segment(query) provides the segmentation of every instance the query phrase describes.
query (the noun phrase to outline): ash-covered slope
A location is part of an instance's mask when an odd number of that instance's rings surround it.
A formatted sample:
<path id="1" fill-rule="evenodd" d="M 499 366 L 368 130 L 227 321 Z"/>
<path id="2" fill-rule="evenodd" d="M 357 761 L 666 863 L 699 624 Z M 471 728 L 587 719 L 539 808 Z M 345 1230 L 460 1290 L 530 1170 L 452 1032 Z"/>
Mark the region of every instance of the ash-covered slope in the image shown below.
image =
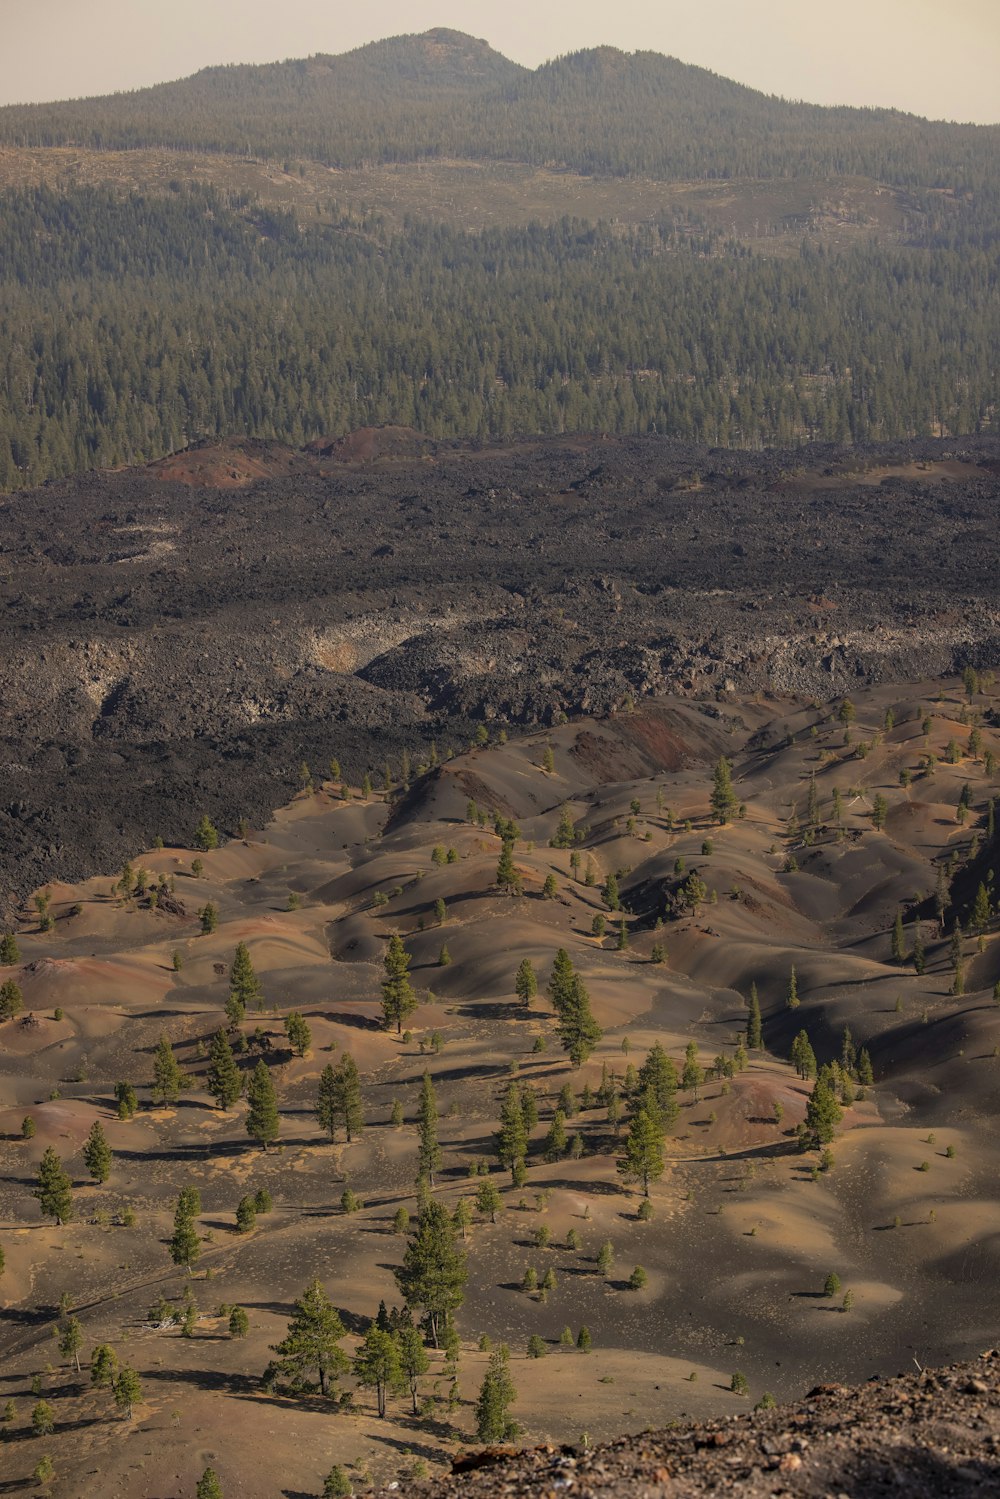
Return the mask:
<path id="1" fill-rule="evenodd" d="M 483 1453 L 458 1462 L 453 1478 L 407 1485 L 407 1493 L 417 1499 L 444 1499 L 457 1494 L 470 1499 L 562 1494 L 628 1499 L 675 1498 L 725 1492 L 752 1499 L 775 1495 L 847 1499 L 887 1494 L 923 1499 L 993 1494 L 1000 1490 L 1000 1355 L 993 1349 L 974 1362 L 874 1381 L 860 1387 L 821 1386 L 798 1404 L 708 1423 L 678 1423 L 670 1430 L 630 1436 L 597 1448 L 538 1448 L 515 1455 Z"/>
<path id="2" fill-rule="evenodd" d="M 294 455 L 242 447 L 231 465 L 196 453 L 187 484 L 158 470 L 95 474 L 10 497 L 0 510 L 0 842 L 6 891 L 115 865 L 154 835 L 183 842 L 203 809 L 232 831 L 241 815 L 257 823 L 297 785 L 302 761 L 321 771 L 335 754 L 357 775 L 430 743 L 459 745 L 483 719 L 530 727 L 666 690 L 722 702 L 730 691 L 807 692 L 823 699 L 865 683 L 930 675 L 1000 661 L 997 506 L 1000 495 L 1000 446 L 984 438 L 865 450 L 754 454 L 702 449 L 660 439 L 611 441 L 562 439 L 478 452 L 431 444 L 421 458 L 344 463 L 342 453 Z"/>

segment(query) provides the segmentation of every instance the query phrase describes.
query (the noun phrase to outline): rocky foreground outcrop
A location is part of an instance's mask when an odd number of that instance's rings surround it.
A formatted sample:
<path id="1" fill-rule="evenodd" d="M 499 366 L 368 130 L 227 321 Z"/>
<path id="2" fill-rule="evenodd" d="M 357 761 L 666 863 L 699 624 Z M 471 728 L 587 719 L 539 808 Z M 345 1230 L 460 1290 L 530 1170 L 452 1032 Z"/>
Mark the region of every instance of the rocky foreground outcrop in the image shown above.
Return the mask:
<path id="1" fill-rule="evenodd" d="M 681 1419 L 665 1430 L 630 1436 L 597 1448 L 535 1448 L 514 1454 L 490 1449 L 458 1460 L 453 1477 L 405 1485 L 411 1499 L 498 1499 L 502 1496 L 536 1496 L 540 1499 L 598 1499 L 677 1499 L 706 1494 L 737 1494 L 743 1499 L 762 1499 L 766 1496 L 807 1496 L 811 1499 L 873 1499 L 884 1494 L 923 1499 L 1000 1494 L 1000 1352 L 992 1349 L 975 1362 L 870 1382 L 858 1388 L 822 1385 L 797 1404 L 695 1425 Z"/>

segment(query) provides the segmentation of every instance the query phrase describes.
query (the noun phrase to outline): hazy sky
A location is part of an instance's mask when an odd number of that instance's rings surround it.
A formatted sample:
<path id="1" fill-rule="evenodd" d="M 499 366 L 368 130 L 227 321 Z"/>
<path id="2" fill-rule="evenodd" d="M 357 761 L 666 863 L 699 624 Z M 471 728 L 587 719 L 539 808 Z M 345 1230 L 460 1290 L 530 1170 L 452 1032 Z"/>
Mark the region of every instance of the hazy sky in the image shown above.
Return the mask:
<path id="1" fill-rule="evenodd" d="M 273 60 L 346 50 L 376 38 L 446 25 L 480 36 L 511 58 L 533 66 L 549 57 L 599 43 L 665 52 L 768 91 L 822 103 L 885 104 L 933 117 L 1000 122 L 1000 0 L 613 0 L 464 0 L 371 0 L 361 4 L 338 0 L 0 0 L 0 103 L 112 92 L 184 76 L 207 64 Z"/>

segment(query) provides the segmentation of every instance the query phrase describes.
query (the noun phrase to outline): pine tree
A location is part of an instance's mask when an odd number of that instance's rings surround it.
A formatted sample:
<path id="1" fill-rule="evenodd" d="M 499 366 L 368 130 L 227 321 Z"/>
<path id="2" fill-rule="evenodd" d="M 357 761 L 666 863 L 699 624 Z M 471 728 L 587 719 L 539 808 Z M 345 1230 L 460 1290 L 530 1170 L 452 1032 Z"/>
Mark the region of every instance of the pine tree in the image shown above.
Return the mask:
<path id="1" fill-rule="evenodd" d="M 403 1378 L 398 1346 L 392 1335 L 373 1322 L 369 1326 L 363 1340 L 354 1356 L 352 1371 L 357 1382 L 362 1388 L 374 1388 L 376 1392 L 378 1416 L 385 1418 L 388 1391 L 400 1388 Z"/>
<path id="2" fill-rule="evenodd" d="M 337 1084 L 335 1070 L 332 1063 L 327 1063 L 322 1072 L 319 1080 L 316 1109 L 317 1119 L 322 1130 L 328 1135 L 331 1142 L 334 1140 L 339 1121 L 337 1105 Z"/>
<path id="3" fill-rule="evenodd" d="M 617 1169 L 626 1181 L 640 1181 L 645 1198 L 649 1196 L 649 1184 L 662 1176 L 665 1166 L 662 1134 L 658 1121 L 654 1120 L 645 1109 L 641 1108 L 631 1122 L 626 1140 L 624 1157 L 618 1161 Z"/>
<path id="4" fill-rule="evenodd" d="M 131 1420 L 134 1406 L 142 1401 L 141 1385 L 137 1374 L 130 1366 L 122 1365 L 113 1385 L 114 1398 L 117 1407 L 125 1419 Z"/>
<path id="5" fill-rule="evenodd" d="M 388 1029 L 394 1022 L 399 1035 L 402 1031 L 402 1022 L 417 1008 L 417 1000 L 408 976 L 411 957 L 398 934 L 393 934 L 390 938 L 384 959 L 384 967 L 387 976 L 382 986 L 382 1005 L 384 1022 Z"/>
<path id="6" fill-rule="evenodd" d="M 980 882 L 975 899 L 971 918 L 973 926 L 979 934 L 983 935 L 991 919 L 992 911 L 989 893 L 984 883 Z"/>
<path id="7" fill-rule="evenodd" d="M 921 977 L 926 971 L 926 957 L 922 934 L 922 927 L 920 921 L 916 920 L 913 925 L 914 934 L 913 941 L 912 957 L 915 973 Z"/>
<path id="8" fill-rule="evenodd" d="M 805 1030 L 800 1030 L 794 1039 L 791 1050 L 791 1059 L 799 1076 L 804 1079 L 815 1077 L 817 1070 L 816 1057 Z"/>
<path id="9" fill-rule="evenodd" d="M 65 1325 L 60 1328 L 59 1345 L 59 1350 L 63 1357 L 74 1362 L 78 1375 L 81 1371 L 79 1352 L 83 1342 L 83 1334 L 81 1324 L 75 1316 L 70 1316 Z"/>
<path id="10" fill-rule="evenodd" d="M 486 1375 L 482 1382 L 476 1405 L 476 1427 L 478 1439 L 485 1442 L 500 1442 L 511 1439 L 517 1434 L 516 1424 L 509 1418 L 509 1408 L 518 1397 L 509 1372 L 509 1349 L 502 1342 L 492 1352 Z"/>
<path id="11" fill-rule="evenodd" d="M 215 1099 L 221 1110 L 226 1111 L 242 1094 L 242 1079 L 235 1062 L 228 1038 L 224 1030 L 220 1028 L 215 1034 L 211 1043 L 206 1081 L 207 1090 Z"/>
<path id="12" fill-rule="evenodd" d="M 515 978 L 515 992 L 522 1005 L 528 1006 L 537 993 L 537 979 L 534 968 L 528 958 L 524 958 L 519 965 Z"/>
<path id="13" fill-rule="evenodd" d="M 747 1045 L 750 1050 L 759 1050 L 763 1048 L 763 1037 L 761 1013 L 756 983 L 754 981 L 751 986 L 747 1026 Z"/>
<path id="14" fill-rule="evenodd" d="M 259 1059 L 247 1085 L 248 1110 L 245 1123 L 247 1132 L 251 1139 L 257 1140 L 265 1151 L 270 1143 L 278 1137 L 280 1126 L 276 1097 L 269 1070 L 264 1060 Z"/>
<path id="15" fill-rule="evenodd" d="M 118 1372 L 118 1359 L 112 1347 L 107 1344 L 96 1345 L 91 1356 L 91 1384 L 98 1388 L 113 1384 Z"/>
<path id="16" fill-rule="evenodd" d="M 46 1147 L 39 1166 L 37 1186 L 32 1195 L 36 1197 L 45 1216 L 54 1218 L 59 1226 L 68 1222 L 73 1218 L 72 1181 L 64 1170 L 60 1159 L 52 1147 Z"/>
<path id="17" fill-rule="evenodd" d="M 153 1102 L 164 1106 L 178 1102 L 181 1090 L 186 1086 L 186 1081 L 176 1060 L 170 1043 L 166 1035 L 161 1035 L 154 1057 L 153 1076 L 151 1095 Z"/>
<path id="18" fill-rule="evenodd" d="M 113 1155 L 99 1120 L 95 1121 L 92 1126 L 83 1148 L 83 1159 L 93 1180 L 103 1185 L 108 1179 L 113 1159 Z"/>
<path id="19" fill-rule="evenodd" d="M 428 1358 L 419 1332 L 408 1318 L 399 1328 L 397 1335 L 397 1341 L 401 1373 L 410 1390 L 413 1416 L 419 1415 L 418 1392 L 418 1383 L 420 1376 L 426 1373 L 430 1367 Z"/>
<path id="20" fill-rule="evenodd" d="M 862 1047 L 858 1055 L 858 1062 L 857 1066 L 859 1083 L 863 1086 L 872 1086 L 874 1082 L 873 1070 L 869 1052 L 866 1047 Z"/>
<path id="21" fill-rule="evenodd" d="M 786 999 L 786 1004 L 787 1008 L 792 1009 L 798 1008 L 800 1003 L 797 984 L 797 974 L 794 964 L 790 970 L 789 982 Z"/>
<path id="22" fill-rule="evenodd" d="M 660 1042 L 655 1042 L 638 1072 L 637 1088 L 642 1098 L 653 1100 L 657 1117 L 664 1131 L 670 1128 L 679 1116 L 679 1106 L 676 1099 L 678 1080 L 676 1068 Z M 650 1112 L 649 1102 L 642 1105 Z"/>
<path id="23" fill-rule="evenodd" d="M 212 823 L 207 814 L 203 814 L 192 840 L 193 846 L 202 851 L 210 851 L 216 849 L 219 843 L 219 836 L 218 831 Z"/>
<path id="24" fill-rule="evenodd" d="M 307 1023 L 298 1011 L 292 1011 L 286 1017 L 284 1023 L 285 1032 L 294 1054 L 302 1058 L 311 1046 L 311 1032 Z"/>
<path id="25" fill-rule="evenodd" d="M 16 937 L 13 932 L 7 931 L 0 938 L 0 966 L 13 966 L 20 963 L 20 954 Z"/>
<path id="26" fill-rule="evenodd" d="M 807 1104 L 804 1140 L 814 1148 L 831 1143 L 834 1137 L 836 1126 L 842 1120 L 842 1111 L 833 1091 L 823 1076 L 818 1076 Z"/>
<path id="27" fill-rule="evenodd" d="M 730 819 L 738 803 L 731 781 L 731 765 L 725 756 L 721 756 L 715 767 L 711 803 L 713 813 L 720 824 L 725 825 Z"/>
<path id="28" fill-rule="evenodd" d="M 513 844 L 507 840 L 503 840 L 494 883 L 502 893 L 517 895 L 522 893 L 523 881 L 513 862 Z"/>
<path id="29" fill-rule="evenodd" d="M 511 1170 L 513 1176 L 517 1163 L 526 1159 L 528 1148 L 528 1133 L 525 1122 L 521 1088 L 512 1080 L 508 1085 L 501 1105 L 500 1128 L 496 1135 L 496 1153 L 501 1165 Z"/>
<path id="30" fill-rule="evenodd" d="M 550 1162 L 557 1161 L 565 1155 L 567 1147 L 567 1137 L 565 1127 L 565 1116 L 561 1110 L 557 1108 L 546 1137 L 545 1146 L 545 1159 Z"/>
<path id="31" fill-rule="evenodd" d="M 591 1011 L 589 995 L 579 976 L 575 974 L 562 1009 L 559 1013 L 559 1037 L 564 1050 L 568 1053 L 573 1067 L 579 1067 L 590 1056 L 600 1041 L 603 1033 Z"/>
<path id="32" fill-rule="evenodd" d="M 195 1225 L 195 1221 L 200 1212 L 200 1197 L 196 1189 L 184 1188 L 179 1194 L 174 1217 L 173 1233 L 168 1246 L 171 1258 L 175 1264 L 188 1270 L 189 1276 L 200 1254 L 200 1240 Z"/>
<path id="33" fill-rule="evenodd" d="M 276 1363 L 278 1371 L 287 1378 L 293 1390 L 301 1389 L 308 1374 L 315 1370 L 324 1396 L 329 1393 L 330 1383 L 348 1369 L 348 1360 L 339 1345 L 345 1334 L 343 1322 L 317 1278 L 295 1303 L 285 1339 L 271 1348 L 278 1356 Z"/>
<path id="34" fill-rule="evenodd" d="M 432 1342 L 437 1349 L 448 1318 L 462 1303 L 467 1275 L 465 1256 L 456 1244 L 454 1227 L 445 1209 L 434 1198 L 428 1198 L 421 1206 L 416 1229 L 407 1246 L 402 1264 L 393 1272 L 401 1293 L 409 1305 L 423 1308 Z"/>
<path id="35" fill-rule="evenodd" d="M 704 1081 L 704 1069 L 699 1065 L 696 1044 L 693 1040 L 688 1042 L 686 1049 L 684 1066 L 681 1079 L 681 1085 L 686 1089 L 692 1089 L 694 1096 L 694 1100 L 698 1102 L 698 1089 Z"/>
<path id="36" fill-rule="evenodd" d="M 7 979 L 0 987 L 0 1021 L 16 1017 L 23 1008 L 23 994 L 19 985 L 13 979 Z"/>
<path id="37" fill-rule="evenodd" d="M 612 911 L 617 911 L 621 909 L 621 902 L 617 875 L 613 872 L 608 874 L 601 891 L 604 902 L 608 909 Z"/>
<path id="38" fill-rule="evenodd" d="M 245 942 L 240 942 L 236 948 L 230 971 L 229 1001 L 227 1005 L 227 1012 L 234 1025 L 241 1022 L 249 1008 L 259 1009 L 263 1007 L 264 998 L 262 987 L 254 969 L 248 948 Z"/>
<path id="39" fill-rule="evenodd" d="M 491 1176 L 482 1178 L 477 1189 L 476 1204 L 478 1211 L 484 1214 L 489 1214 L 491 1223 L 495 1224 L 497 1211 L 501 1210 L 503 1205 L 502 1198 Z"/>
<path id="40" fill-rule="evenodd" d="M 321 1076 L 318 1109 L 321 1124 L 333 1140 L 337 1126 L 343 1125 L 348 1143 L 363 1129 L 363 1116 L 359 1073 L 352 1056 L 344 1051 L 336 1068 L 328 1065 Z"/>
<path id="41" fill-rule="evenodd" d="M 442 1153 L 438 1138 L 438 1112 L 435 1091 L 429 1073 L 425 1071 L 423 1076 L 417 1116 L 419 1137 L 418 1156 L 418 1174 L 426 1177 L 432 1187 L 434 1182 L 434 1173 L 441 1167 Z"/>
<path id="42" fill-rule="evenodd" d="M 556 832 L 550 841 L 550 846 L 559 849 L 565 849 L 572 848 L 576 841 L 576 837 L 573 822 L 568 807 L 564 805 L 561 810 L 559 821 Z"/>
<path id="43" fill-rule="evenodd" d="M 556 953 L 550 978 L 547 988 L 548 997 L 557 1016 L 560 1016 L 564 1007 L 570 1000 L 575 980 L 575 970 L 568 953 L 565 948 L 560 948 Z"/>
<path id="44" fill-rule="evenodd" d="M 133 1118 L 138 1109 L 138 1099 L 135 1089 L 126 1081 L 120 1081 L 115 1084 L 114 1094 L 117 1106 L 117 1115 L 120 1120 L 127 1120 Z"/>
<path id="45" fill-rule="evenodd" d="M 224 1499 L 220 1481 L 214 1469 L 209 1466 L 203 1472 L 196 1485 L 195 1499 Z"/>

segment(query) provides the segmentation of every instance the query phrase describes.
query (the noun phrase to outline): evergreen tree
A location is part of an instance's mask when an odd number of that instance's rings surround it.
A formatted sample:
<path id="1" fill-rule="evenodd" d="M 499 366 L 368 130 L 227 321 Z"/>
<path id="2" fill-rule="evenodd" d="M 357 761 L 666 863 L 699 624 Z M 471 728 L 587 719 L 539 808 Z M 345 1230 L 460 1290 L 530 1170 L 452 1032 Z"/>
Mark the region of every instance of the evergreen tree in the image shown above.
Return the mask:
<path id="1" fill-rule="evenodd" d="M 54 1218 L 58 1226 L 68 1222 L 73 1218 L 72 1181 L 64 1170 L 60 1159 L 52 1147 L 46 1147 L 40 1163 L 36 1188 L 32 1194 L 37 1198 L 44 1216 Z"/>
<path id="2" fill-rule="evenodd" d="M 171 1258 L 176 1265 L 186 1268 L 190 1276 L 200 1253 L 200 1239 L 194 1222 L 200 1212 L 200 1197 L 195 1189 L 186 1188 L 179 1194 L 174 1217 L 173 1233 L 168 1246 Z"/>
<path id="3" fill-rule="evenodd" d="M 867 1048 L 862 1047 L 858 1055 L 858 1081 L 863 1086 L 872 1086 L 874 1082 L 874 1075 L 870 1056 Z"/>
<path id="4" fill-rule="evenodd" d="M 522 1093 L 517 1083 L 512 1080 L 508 1085 L 501 1105 L 500 1128 L 496 1136 L 496 1152 L 501 1166 L 510 1169 L 513 1177 L 517 1163 L 526 1159 L 528 1148 L 528 1133 L 525 1122 Z"/>
<path id="5" fill-rule="evenodd" d="M 704 1072 L 698 1060 L 696 1043 L 692 1040 L 687 1043 L 684 1066 L 681 1079 L 681 1085 L 686 1089 L 692 1089 L 694 1096 L 694 1101 L 698 1101 L 698 1090 L 704 1080 Z"/>
<path id="6" fill-rule="evenodd" d="M 86 1167 L 95 1182 L 102 1184 L 108 1180 L 113 1159 L 113 1155 L 100 1122 L 95 1120 L 83 1148 L 83 1156 Z"/>
<path id="7" fill-rule="evenodd" d="M 101 1388 L 107 1385 L 113 1385 L 117 1376 L 119 1364 L 117 1356 L 111 1346 L 107 1344 L 96 1345 L 91 1356 L 91 1383 L 94 1387 Z"/>
<path id="8" fill-rule="evenodd" d="M 265 1151 L 270 1143 L 278 1137 L 280 1126 L 276 1096 L 268 1067 L 264 1059 L 259 1059 L 250 1077 L 247 1087 L 248 1110 L 245 1123 L 247 1132 L 251 1139 L 258 1141 Z"/>
<path id="9" fill-rule="evenodd" d="M 264 998 L 262 987 L 254 969 L 248 948 L 245 942 L 240 942 L 236 948 L 230 971 L 229 1003 L 227 1005 L 227 1013 L 234 1024 L 241 1022 L 249 1008 L 259 1009 L 263 1007 Z"/>
<path id="10" fill-rule="evenodd" d="M 575 981 L 575 970 L 568 953 L 565 948 L 559 948 L 556 953 L 550 978 L 547 988 L 548 997 L 557 1016 L 560 1016 L 565 1005 L 569 1003 Z"/>
<path id="11" fill-rule="evenodd" d="M 842 1118 L 842 1111 L 833 1091 L 823 1076 L 818 1076 L 807 1104 L 803 1141 L 814 1148 L 832 1143 L 836 1127 Z"/>
<path id="12" fill-rule="evenodd" d="M 206 1467 L 196 1485 L 195 1499 L 224 1499 L 223 1492 L 219 1478 L 214 1469 L 210 1467 Z"/>
<path id="13" fill-rule="evenodd" d="M 0 987 L 0 1021 L 16 1017 L 23 1008 L 23 994 L 19 985 L 13 979 L 7 979 Z"/>
<path id="14" fill-rule="evenodd" d="M 355 1354 L 352 1366 L 354 1377 L 362 1388 L 374 1388 L 376 1392 L 378 1416 L 385 1418 L 388 1391 L 399 1389 L 404 1382 L 398 1346 L 392 1335 L 373 1322 L 369 1326 L 362 1342 Z"/>
<path id="15" fill-rule="evenodd" d="M 429 1361 L 420 1334 L 408 1318 L 400 1327 L 397 1334 L 397 1341 L 400 1369 L 411 1393 L 412 1413 L 415 1417 L 419 1414 L 418 1393 L 418 1382 L 420 1377 L 429 1370 Z"/>
<path id="16" fill-rule="evenodd" d="M 20 963 L 20 954 L 18 944 L 14 933 L 6 930 L 0 938 L 0 966 L 13 966 Z"/>
<path id="17" fill-rule="evenodd" d="M 359 1073 L 352 1056 L 345 1050 L 335 1068 L 329 1063 L 321 1075 L 317 1111 L 320 1123 L 332 1141 L 338 1126 L 343 1126 L 348 1144 L 363 1129 L 363 1116 Z"/>
<path id="18" fill-rule="evenodd" d="M 502 893 L 514 895 L 522 894 L 523 881 L 513 862 L 513 844 L 509 841 L 503 840 L 494 883 Z"/>
<path id="19" fill-rule="evenodd" d="M 551 1163 L 560 1159 L 565 1155 L 567 1147 L 567 1137 L 565 1127 L 565 1116 L 561 1110 L 557 1109 L 546 1137 L 545 1146 L 545 1159 Z"/>
<path id="20" fill-rule="evenodd" d="M 284 1026 L 287 1037 L 295 1055 L 303 1057 L 311 1044 L 311 1032 L 307 1023 L 298 1011 L 291 1011 L 285 1019 Z"/>
<path id="21" fill-rule="evenodd" d="M 800 1003 L 798 992 L 796 968 L 793 964 L 790 970 L 788 989 L 786 999 L 786 1004 L 787 1008 L 792 1009 L 798 1008 Z"/>
<path id="22" fill-rule="evenodd" d="M 641 1182 L 645 1198 L 649 1196 L 649 1184 L 662 1176 L 665 1166 L 662 1133 L 658 1123 L 641 1107 L 631 1122 L 626 1140 L 624 1157 L 618 1162 L 618 1170 L 625 1180 Z"/>
<path id="23" fill-rule="evenodd" d="M 162 1034 L 154 1054 L 153 1079 L 151 1087 L 151 1095 L 153 1102 L 165 1106 L 176 1103 L 187 1082 L 177 1062 L 168 1038 Z"/>
<path id="24" fill-rule="evenodd" d="M 195 831 L 192 842 L 194 847 L 202 851 L 210 851 L 216 849 L 219 843 L 219 836 L 218 831 L 212 823 L 207 814 L 204 813 Z"/>
<path id="25" fill-rule="evenodd" d="M 804 1079 L 815 1077 L 817 1070 L 816 1057 L 805 1030 L 800 1030 L 794 1039 L 791 1050 L 791 1060 L 799 1076 Z"/>
<path id="26" fill-rule="evenodd" d="M 673 1062 L 667 1055 L 661 1043 L 655 1042 L 638 1072 L 637 1087 L 640 1094 L 644 1099 L 649 1095 L 654 1100 L 657 1117 L 664 1130 L 669 1129 L 677 1119 L 679 1111 L 676 1095 L 678 1084 L 677 1072 Z M 646 1103 L 647 1112 L 651 1111 Z"/>
<path id="27" fill-rule="evenodd" d="M 522 1005 L 528 1007 L 537 993 L 537 979 L 534 968 L 528 958 L 524 958 L 519 965 L 515 978 L 515 992 Z"/>
<path id="28" fill-rule="evenodd" d="M 126 1420 L 131 1420 L 133 1415 L 133 1407 L 142 1401 L 141 1383 L 135 1371 L 129 1365 L 122 1365 L 113 1385 L 114 1398 L 117 1407 Z"/>
<path id="29" fill-rule="evenodd" d="M 732 766 L 723 755 L 716 763 L 711 796 L 711 807 L 716 820 L 724 826 L 729 821 L 738 803 L 732 784 L 731 775 Z"/>
<path id="30" fill-rule="evenodd" d="M 601 1039 L 603 1033 L 591 1011 L 589 995 L 579 975 L 574 975 L 566 1000 L 559 1014 L 558 1030 L 563 1049 L 568 1053 L 573 1067 L 579 1067 L 590 1056 Z"/>
<path id="31" fill-rule="evenodd" d="M 503 1205 L 502 1198 L 491 1176 L 482 1178 L 477 1189 L 476 1200 L 477 1209 L 484 1214 L 489 1214 L 491 1223 L 496 1223 L 496 1212 L 501 1210 Z"/>
<path id="32" fill-rule="evenodd" d="M 428 1198 L 421 1206 L 416 1229 L 407 1246 L 402 1265 L 394 1271 L 399 1290 L 409 1305 L 424 1309 L 431 1341 L 437 1349 L 448 1318 L 462 1303 L 467 1275 L 465 1255 L 455 1242 L 455 1230 L 445 1209 L 434 1199 Z"/>
<path id="33" fill-rule="evenodd" d="M 213 902 L 208 902 L 198 913 L 202 935 L 209 935 L 215 932 L 218 926 L 218 911 Z M 230 999 L 226 1008 L 228 1014 L 231 1003 Z"/>
<path id="34" fill-rule="evenodd" d="M 975 899 L 971 918 L 973 926 L 981 937 L 991 921 L 992 911 L 989 893 L 984 883 L 980 881 Z"/>
<path id="35" fill-rule="evenodd" d="M 251 1232 L 256 1225 L 256 1218 L 257 1214 L 255 1198 L 249 1194 L 245 1194 L 240 1200 L 236 1210 L 236 1225 L 238 1233 L 243 1234 Z"/>
<path id="36" fill-rule="evenodd" d="M 83 1334 L 81 1324 L 75 1316 L 70 1316 L 65 1324 L 60 1328 L 59 1343 L 59 1350 L 63 1357 L 74 1362 L 78 1375 L 81 1371 L 79 1352 L 83 1342 Z"/>
<path id="37" fill-rule="evenodd" d="M 242 1079 L 235 1062 L 228 1038 L 224 1030 L 220 1028 L 214 1035 L 210 1048 L 206 1084 L 207 1090 L 215 1099 L 221 1110 L 226 1111 L 242 1094 Z"/>
<path id="38" fill-rule="evenodd" d="M 425 1071 L 423 1076 L 417 1114 L 419 1142 L 418 1151 L 418 1174 L 426 1177 L 432 1187 L 434 1183 L 434 1173 L 441 1167 L 442 1153 L 438 1138 L 438 1112 L 435 1091 L 429 1073 Z"/>
<path id="39" fill-rule="evenodd" d="M 134 1118 L 139 1105 L 139 1101 L 135 1090 L 129 1082 L 115 1082 L 114 1089 L 115 1102 L 118 1106 L 118 1119 L 123 1120 Z"/>
<path id="40" fill-rule="evenodd" d="M 301 1389 L 308 1375 L 315 1369 L 324 1397 L 330 1392 L 330 1384 L 348 1368 L 348 1360 L 339 1345 L 346 1333 L 339 1315 L 317 1278 L 295 1303 L 285 1339 L 271 1348 L 278 1356 L 276 1363 L 277 1369 L 289 1382 L 293 1390 Z"/>
<path id="41" fill-rule="evenodd" d="M 384 960 L 386 978 L 382 985 L 382 1005 L 384 1021 L 387 1028 L 395 1023 L 398 1035 L 402 1033 L 402 1022 L 417 1008 L 417 999 L 410 982 L 408 973 L 411 957 L 397 933 L 390 937 Z"/>
<path id="42" fill-rule="evenodd" d="M 476 1429 L 479 1440 L 486 1442 L 503 1442 L 517 1435 L 517 1425 L 510 1419 L 509 1409 L 516 1399 L 516 1392 L 509 1370 L 509 1349 L 502 1342 L 492 1351 L 487 1371 L 481 1385 L 476 1405 Z"/>
<path id="43" fill-rule="evenodd" d="M 621 902 L 617 875 L 611 871 L 607 876 L 601 892 L 605 904 L 610 911 L 617 911 L 621 909 Z"/>
<path id="44" fill-rule="evenodd" d="M 926 970 L 926 957 L 922 934 L 922 929 L 920 921 L 916 920 L 913 925 L 914 933 L 912 955 L 915 973 L 922 977 Z"/>

